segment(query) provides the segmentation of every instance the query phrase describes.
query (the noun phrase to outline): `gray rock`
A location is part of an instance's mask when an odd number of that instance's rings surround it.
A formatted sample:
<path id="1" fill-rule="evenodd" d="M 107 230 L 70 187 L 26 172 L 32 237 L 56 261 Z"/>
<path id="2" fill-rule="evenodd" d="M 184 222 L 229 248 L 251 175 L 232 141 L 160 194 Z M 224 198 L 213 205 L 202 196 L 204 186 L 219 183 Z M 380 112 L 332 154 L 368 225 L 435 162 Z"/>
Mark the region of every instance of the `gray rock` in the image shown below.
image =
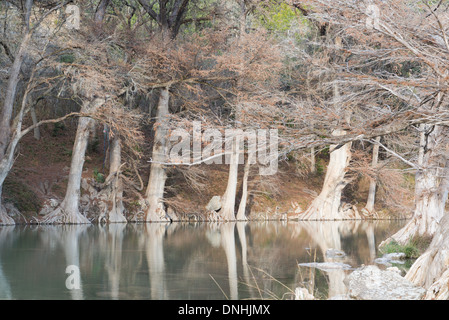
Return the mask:
<path id="1" fill-rule="evenodd" d="M 209 202 L 206 206 L 206 210 L 211 211 L 217 211 L 221 209 L 221 196 L 213 196 Z"/>
<path id="2" fill-rule="evenodd" d="M 371 265 L 360 268 L 354 271 L 345 278 L 344 282 L 348 289 L 348 294 L 352 299 L 363 300 L 418 300 L 422 298 L 426 291 L 425 289 L 414 285 L 414 284 L 402 277 L 396 271 L 380 270 L 376 265 Z"/>
<path id="3" fill-rule="evenodd" d="M 20 211 L 15 207 L 13 203 L 7 202 L 4 204 L 4 208 L 6 209 L 8 215 L 12 217 L 16 217 L 21 215 Z"/>
<path id="4" fill-rule="evenodd" d="M 300 263 L 299 266 L 302 266 L 316 268 L 325 271 L 344 270 L 350 270 L 354 269 L 350 265 L 338 262 L 323 262 L 321 263 L 317 262 L 314 262 L 310 263 Z"/>
<path id="5" fill-rule="evenodd" d="M 326 257 L 331 258 L 342 258 L 346 257 L 345 251 L 344 253 L 343 251 L 336 249 L 334 249 L 330 248 L 332 249 L 327 249 L 325 253 Z"/>
<path id="6" fill-rule="evenodd" d="M 57 208 L 60 203 L 57 199 L 51 198 L 52 199 L 47 199 L 44 203 L 41 210 L 39 211 L 38 215 L 44 216 L 48 214 Z"/>
<path id="7" fill-rule="evenodd" d="M 401 252 L 399 253 L 392 253 L 384 254 L 383 257 L 387 259 L 396 261 L 399 260 L 404 260 L 406 258 L 406 254 Z"/>
<path id="8" fill-rule="evenodd" d="M 404 264 L 404 261 L 403 261 L 406 257 L 405 253 L 387 253 L 389 254 L 385 254 L 381 257 L 374 260 L 375 263 L 384 265 L 390 267 L 392 266 L 392 263 L 400 264 Z"/>
<path id="9" fill-rule="evenodd" d="M 398 274 L 402 276 L 403 274 L 402 270 L 401 270 L 397 267 L 389 267 L 385 270 L 390 271 L 392 271 L 397 273 Z"/>

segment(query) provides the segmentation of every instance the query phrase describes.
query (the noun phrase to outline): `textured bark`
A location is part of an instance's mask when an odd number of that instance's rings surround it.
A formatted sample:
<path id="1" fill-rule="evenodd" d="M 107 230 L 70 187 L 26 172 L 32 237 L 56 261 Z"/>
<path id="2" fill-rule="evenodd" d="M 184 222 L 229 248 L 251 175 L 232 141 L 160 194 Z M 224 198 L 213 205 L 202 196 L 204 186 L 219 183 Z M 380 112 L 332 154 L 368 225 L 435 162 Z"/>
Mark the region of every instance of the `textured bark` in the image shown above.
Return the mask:
<path id="1" fill-rule="evenodd" d="M 17 120 L 14 127 L 10 128 L 9 123 L 8 124 L 7 136 L 0 138 L 0 145 L 6 147 L 0 151 L 0 221 L 0 225 L 10 225 L 15 224 L 14 220 L 10 217 L 8 215 L 2 201 L 2 194 L 3 186 L 4 182 L 10 171 L 13 165 L 14 161 L 14 154 L 18 143 L 24 134 L 22 131 L 23 118 L 28 99 L 29 87 L 32 79 L 34 75 L 34 71 L 33 71 L 23 96 L 22 101 L 21 107 L 16 117 Z M 3 109 L 7 108 L 6 102 Z M 10 129 L 14 129 L 11 133 Z"/>
<path id="2" fill-rule="evenodd" d="M 115 134 L 110 147 L 110 163 L 109 174 L 105 181 L 104 185 L 99 193 L 96 197 L 96 202 L 102 212 L 98 218 L 99 222 L 104 221 L 108 223 L 126 223 L 127 221 L 124 215 L 123 194 L 123 182 L 121 176 L 121 152 L 120 137 Z"/>
<path id="3" fill-rule="evenodd" d="M 145 221 L 149 222 L 154 221 L 167 221 L 166 214 L 163 203 L 165 184 L 167 177 L 165 166 L 163 165 L 167 160 L 167 149 L 168 129 L 167 124 L 169 113 L 169 88 L 163 88 L 160 95 L 156 117 L 157 121 L 154 131 L 155 132 L 153 148 L 151 168 L 150 175 L 145 197 L 148 207 L 145 213 Z"/>
<path id="4" fill-rule="evenodd" d="M 341 194 L 348 181 L 345 178 L 346 172 L 351 156 L 351 143 L 346 143 L 337 150 L 335 145 L 330 146 L 330 158 L 321 192 L 318 197 L 314 199 L 312 203 L 306 211 L 297 217 L 301 220 L 333 220 L 356 219 L 360 219 L 360 217 L 356 211 L 349 210 L 349 212 L 342 210 L 341 203 Z M 339 129 L 334 131 L 333 135 L 338 136 L 345 135 L 345 131 Z"/>
<path id="5" fill-rule="evenodd" d="M 168 1 L 158 1 L 159 9 L 157 13 L 153 8 L 156 2 L 157 1 L 148 2 L 148 0 L 138 0 L 138 1 L 151 18 L 157 22 L 160 27 L 160 31 L 164 39 L 166 39 L 170 36 L 171 39 L 175 39 L 178 34 L 186 12 L 188 4 L 190 0 L 176 0 L 171 4 L 171 8 L 167 7 Z"/>
<path id="6" fill-rule="evenodd" d="M 112 202 L 112 209 L 109 211 L 107 219 L 109 223 L 126 223 L 127 221 L 124 215 L 123 194 L 123 182 L 121 178 L 121 151 L 120 138 L 116 134 L 113 139 L 111 144 L 110 159 L 110 165 L 109 176 L 112 176 L 111 187 L 110 201 Z"/>
<path id="7" fill-rule="evenodd" d="M 11 122 L 17 90 L 21 68 L 31 37 L 31 33 L 28 31 L 25 35 L 15 56 L 13 63 L 8 72 L 9 76 L 3 106 L 1 109 L 0 118 L 0 225 L 11 225 L 15 224 L 14 220 L 10 217 L 8 215 L 2 201 L 2 189 L 4 181 L 10 171 L 13 164 L 13 158 L 15 147 L 18 143 L 18 139 L 11 142 Z M 32 2 L 31 0 L 26 3 L 27 9 L 26 18 L 29 19 L 29 11 L 31 10 Z M 28 20 L 24 21 L 28 25 Z M 20 123 L 23 119 L 19 119 Z"/>
<path id="8" fill-rule="evenodd" d="M 435 232 L 445 212 L 445 206 L 447 201 L 449 188 L 449 162 L 446 158 L 445 152 L 448 146 L 448 128 L 440 126 L 435 126 L 427 136 L 426 142 L 424 146 L 422 169 L 417 171 L 415 179 L 415 206 L 413 218 L 403 228 L 379 245 L 382 246 L 393 240 L 404 245 L 411 239 L 416 236 L 432 236 Z"/>
<path id="9" fill-rule="evenodd" d="M 449 215 L 446 214 L 441 220 L 437 231 L 428 249 L 415 262 L 409 270 L 405 278 L 417 285 L 427 289 L 426 299 L 448 299 L 449 297 L 448 287 L 449 273 Z"/>
<path id="10" fill-rule="evenodd" d="M 31 38 L 31 33 L 27 32 L 23 38 L 18 51 L 15 57 L 13 64 L 8 72 L 9 76 L 3 107 L 1 110 L 0 119 L 0 159 L 4 156 L 10 139 L 10 128 L 14 105 L 15 100 L 17 92 L 17 87 L 19 80 L 19 76 L 21 71 L 21 67 Z"/>
<path id="11" fill-rule="evenodd" d="M 0 182 L 1 180 L 0 187 L 0 226 L 5 225 L 15 225 L 15 222 L 8 214 L 5 207 L 3 206 L 2 199 L 2 192 L 3 182 L 6 177 L 6 174 L 2 172 L 0 172 Z M 1 177 L 4 176 L 3 178 Z"/>
<path id="12" fill-rule="evenodd" d="M 242 185 L 242 194 L 238 210 L 236 219 L 239 220 L 246 220 L 248 219 L 246 213 L 246 208 L 248 196 L 248 182 L 250 167 L 252 154 L 248 152 L 248 158 L 244 168 L 244 173 Z"/>
<path id="13" fill-rule="evenodd" d="M 368 215 L 372 215 L 374 213 L 374 209 L 376 190 L 376 186 L 377 184 L 375 179 L 371 179 L 369 187 L 368 197 L 367 202 L 364 209 L 367 211 Z M 374 169 L 378 164 L 379 146 L 379 145 L 374 143 L 372 157 L 372 162 L 371 164 Z M 380 142 L 380 137 L 376 137 L 376 142 Z"/>
<path id="14" fill-rule="evenodd" d="M 79 206 L 81 182 L 83 168 L 88 141 L 90 124 L 92 120 L 86 117 L 81 117 L 79 120 L 74 144 L 72 154 L 72 158 L 67 188 L 64 200 L 61 203 L 55 210 L 44 217 L 42 223 L 48 223 L 76 224 L 91 223 L 88 219 L 80 213 Z M 82 108 L 82 112 L 93 112 L 103 103 L 103 99 L 95 99 L 93 102 L 84 104 Z"/>
<path id="15" fill-rule="evenodd" d="M 32 119 L 33 125 L 36 125 L 38 123 L 37 118 L 37 117 L 34 106 L 30 110 L 31 117 Z M 40 132 L 39 126 L 36 126 L 33 131 L 34 133 L 34 137 L 36 140 L 40 140 L 41 137 Z"/>
<path id="16" fill-rule="evenodd" d="M 233 139 L 232 144 L 232 150 L 230 158 L 228 179 L 227 186 L 225 193 L 222 199 L 222 208 L 219 213 L 221 218 L 226 221 L 235 221 L 235 206 L 237 190 L 238 174 L 238 164 L 239 156 L 237 152 L 237 139 Z"/>

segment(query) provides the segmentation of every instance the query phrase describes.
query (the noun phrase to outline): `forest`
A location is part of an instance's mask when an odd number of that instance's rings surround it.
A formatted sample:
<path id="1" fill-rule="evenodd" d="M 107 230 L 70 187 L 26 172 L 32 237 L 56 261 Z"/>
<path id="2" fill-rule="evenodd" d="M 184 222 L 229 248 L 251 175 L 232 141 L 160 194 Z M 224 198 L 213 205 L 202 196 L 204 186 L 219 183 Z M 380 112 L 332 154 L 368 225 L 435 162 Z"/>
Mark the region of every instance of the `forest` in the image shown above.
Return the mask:
<path id="1" fill-rule="evenodd" d="M 427 290 L 427 299 L 449 299 L 448 235 L 449 221 L 446 210 L 449 187 L 449 115 L 448 111 L 449 59 L 449 0 L 376 1 L 301 0 L 1 0 L 0 9 L 0 225 L 58 225 L 171 222 L 186 221 L 225 222 L 258 220 L 309 221 L 376 220 L 408 219 L 404 226 L 381 243 L 405 244 L 418 237 L 430 237 L 430 244 L 404 277 Z"/>

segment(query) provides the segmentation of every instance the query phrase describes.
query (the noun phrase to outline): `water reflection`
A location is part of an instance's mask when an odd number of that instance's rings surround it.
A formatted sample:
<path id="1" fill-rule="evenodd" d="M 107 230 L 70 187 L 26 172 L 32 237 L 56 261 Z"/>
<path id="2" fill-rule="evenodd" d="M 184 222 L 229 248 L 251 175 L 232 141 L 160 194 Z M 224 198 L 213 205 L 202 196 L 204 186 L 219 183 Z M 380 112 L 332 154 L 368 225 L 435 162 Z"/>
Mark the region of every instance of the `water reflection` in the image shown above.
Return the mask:
<path id="1" fill-rule="evenodd" d="M 168 291 L 166 287 L 165 272 L 165 265 L 163 243 L 164 236 L 170 226 L 169 224 L 159 223 L 144 224 L 145 232 L 141 234 L 142 240 L 146 256 L 148 267 L 149 281 L 151 294 L 150 297 L 154 300 L 158 300 L 169 299 Z"/>
<path id="2" fill-rule="evenodd" d="M 115 223 L 106 226 L 100 226 L 100 247 L 105 248 L 102 250 L 105 254 L 105 268 L 108 278 L 108 283 L 110 294 L 110 298 L 114 300 L 118 300 L 120 296 L 120 278 L 122 255 L 122 247 L 124 232 L 126 225 L 121 223 Z"/>
<path id="3" fill-rule="evenodd" d="M 64 225 L 60 226 L 45 226 L 41 227 L 40 234 L 43 245 L 43 247 L 48 247 L 54 250 L 60 247 L 65 257 L 65 266 L 75 266 L 75 268 L 79 268 L 80 264 L 80 252 L 79 245 L 80 237 L 85 233 L 88 228 L 86 225 Z M 79 287 L 69 290 L 70 295 L 72 300 L 83 300 L 84 298 L 82 276 L 81 272 L 76 280 Z"/>
<path id="4" fill-rule="evenodd" d="M 377 244 L 401 228 L 404 222 L 354 222 L 286 221 L 280 222 L 242 222 L 203 224 L 180 223 L 176 224 L 155 223 L 141 224 L 114 224 L 102 226 L 41 226 L 32 228 L 19 226 L 0 227 L 0 299 L 7 299 L 236 299 L 291 298 L 296 287 L 306 287 L 321 298 L 344 294 L 346 289 L 343 280 L 347 272 L 343 270 L 324 271 L 308 267 L 298 267 L 299 263 L 319 262 L 343 262 L 355 267 L 373 262 L 377 255 Z M 80 271 L 80 288 L 72 290 L 65 285 L 68 275 L 64 272 L 69 265 L 78 266 Z M 336 249 L 347 253 L 343 258 L 326 255 L 327 249 Z"/>
<path id="5" fill-rule="evenodd" d="M 339 252 L 344 252 L 341 243 L 341 237 L 344 236 L 348 237 L 357 232 L 361 221 L 346 222 L 340 221 L 331 222 L 333 223 L 318 221 L 306 221 L 300 225 L 309 235 L 311 239 L 319 248 L 323 256 L 323 262 L 336 262 L 341 263 L 348 262 L 347 256 L 336 256 L 328 255 L 329 250 L 335 250 Z M 332 297 L 345 294 L 346 288 L 344 284 L 345 270 L 341 269 L 334 269 L 326 271 L 329 283 L 328 286 L 328 296 Z M 313 292 L 311 287 L 308 292 Z"/>
<path id="6" fill-rule="evenodd" d="M 12 296 L 10 284 L 3 271 L 2 262 L 2 258 L 1 254 L 3 247 L 8 246 L 8 242 L 13 242 L 14 236 L 13 231 L 15 227 L 13 226 L 6 226 L 0 229 L 0 299 L 12 299 Z"/>

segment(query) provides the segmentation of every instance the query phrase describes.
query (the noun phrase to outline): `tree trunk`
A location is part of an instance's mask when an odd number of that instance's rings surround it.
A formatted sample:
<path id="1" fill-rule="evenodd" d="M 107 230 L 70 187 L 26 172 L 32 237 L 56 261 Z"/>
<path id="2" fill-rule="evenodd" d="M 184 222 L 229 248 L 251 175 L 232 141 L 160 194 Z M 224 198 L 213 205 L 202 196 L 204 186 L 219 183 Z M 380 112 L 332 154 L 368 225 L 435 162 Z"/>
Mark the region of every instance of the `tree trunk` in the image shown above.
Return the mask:
<path id="1" fill-rule="evenodd" d="M 34 75 L 34 71 L 33 71 L 23 96 L 22 101 L 21 107 L 16 117 L 17 121 L 15 127 L 11 128 L 8 124 L 7 136 L 5 140 L 3 141 L 5 149 L 2 150 L 0 156 L 0 225 L 10 225 L 15 224 L 14 220 L 9 216 L 2 202 L 2 194 L 3 186 L 4 182 L 12 167 L 14 162 L 14 154 L 19 141 L 23 137 L 22 126 L 23 118 L 28 99 L 28 96 L 31 82 Z"/>
<path id="2" fill-rule="evenodd" d="M 449 279 L 449 215 L 446 214 L 441 220 L 439 226 L 429 247 L 415 262 L 409 270 L 405 277 L 408 280 L 412 282 L 416 285 L 421 286 L 427 289 L 426 299 L 435 300 L 433 299 L 445 300 L 449 299 L 448 285 Z"/>
<path id="3" fill-rule="evenodd" d="M 244 173 L 242 185 L 242 194 L 237 214 L 237 220 L 247 220 L 246 209 L 248 194 L 248 180 L 249 174 L 252 155 L 252 153 L 248 151 L 248 155 L 247 162 L 244 168 Z"/>
<path id="4" fill-rule="evenodd" d="M 446 161 L 445 149 L 447 151 L 449 129 L 441 126 L 434 126 L 427 135 L 426 142 L 424 145 L 423 162 L 422 169 L 418 170 L 415 177 L 415 207 L 413 217 L 406 226 L 405 226 L 395 234 L 381 243 L 380 246 L 388 243 L 393 240 L 401 244 L 405 244 L 411 239 L 416 236 L 433 236 L 445 211 L 445 207 L 448 196 L 449 172 L 449 161 Z"/>
<path id="5" fill-rule="evenodd" d="M 166 214 L 163 203 L 165 184 L 167 177 L 166 170 L 164 164 L 167 160 L 167 149 L 168 129 L 167 124 L 169 113 L 169 88 L 163 88 L 160 95 L 156 117 L 158 119 L 154 129 L 155 133 L 153 148 L 151 168 L 149 180 L 145 196 L 148 208 L 145 213 L 145 221 L 149 222 L 154 221 L 167 221 Z"/>
<path id="6" fill-rule="evenodd" d="M 15 134 L 12 139 L 9 143 L 4 155 L 0 160 L 0 225 L 14 225 L 15 223 L 13 219 L 9 216 L 3 204 L 2 196 L 4 182 L 10 171 L 13 165 L 14 161 L 14 154 L 18 143 L 21 137 L 20 135 L 23 107 L 19 116 L 19 120 L 16 128 L 15 129 Z"/>
<path id="7" fill-rule="evenodd" d="M 94 19 L 96 23 L 97 23 L 101 24 L 103 22 L 106 12 L 106 10 L 109 4 L 110 0 L 101 0 L 96 10 Z"/>
<path id="8" fill-rule="evenodd" d="M 4 157 L 10 138 L 10 130 L 11 121 L 16 94 L 21 68 L 26 51 L 28 47 L 28 44 L 31 38 L 31 33 L 27 32 L 22 41 L 19 49 L 16 55 L 12 66 L 9 71 L 9 77 L 3 107 L 1 110 L 0 119 L 0 159 Z"/>
<path id="9" fill-rule="evenodd" d="M 113 174 L 115 178 L 112 183 L 112 193 L 111 198 L 113 206 L 111 210 L 108 215 L 108 223 L 126 223 L 127 221 L 124 215 L 123 194 L 123 182 L 120 176 L 121 172 L 121 151 L 120 138 L 115 134 L 111 145 L 110 158 L 110 170 L 109 175 Z"/>
<path id="10" fill-rule="evenodd" d="M 14 225 L 15 221 L 9 216 L 6 209 L 3 205 L 3 188 L 4 182 L 10 171 L 12 167 L 14 160 L 14 155 L 15 149 L 19 140 L 19 139 L 16 135 L 13 140 L 9 144 L 6 150 L 6 154 L 0 159 L 0 225 Z"/>
<path id="11" fill-rule="evenodd" d="M 2 186 L 0 183 L 0 226 L 5 225 L 15 225 L 15 221 L 9 216 L 6 209 L 3 205 L 2 198 Z"/>
<path id="12" fill-rule="evenodd" d="M 81 224 L 90 223 L 88 219 L 79 212 L 80 189 L 85 155 L 87 147 L 89 135 L 89 129 L 92 119 L 85 117 L 81 117 L 79 120 L 74 144 L 72 154 L 72 158 L 67 188 L 65 197 L 61 204 L 55 210 L 44 217 L 43 223 Z M 92 102 L 84 104 L 81 112 L 85 113 L 89 112 L 93 112 L 103 103 L 103 99 L 97 99 Z"/>
<path id="13" fill-rule="evenodd" d="M 368 197 L 366 205 L 364 209 L 367 211 L 368 215 L 372 215 L 374 212 L 375 197 L 376 191 L 376 186 L 377 184 L 375 179 L 371 179 L 370 181 Z M 379 147 L 379 145 L 378 144 L 374 144 L 373 146 L 372 161 L 372 167 L 375 169 L 378 163 Z M 380 137 L 376 137 L 376 142 L 380 142 Z"/>
<path id="14" fill-rule="evenodd" d="M 235 203 L 237 191 L 239 156 L 237 152 L 238 146 L 238 139 L 234 136 L 232 143 L 232 147 L 229 166 L 229 170 L 227 186 L 225 193 L 222 200 L 222 207 L 219 213 L 221 218 L 227 221 L 235 221 Z"/>
<path id="15" fill-rule="evenodd" d="M 336 150 L 337 145 L 330 145 L 330 161 L 326 173 L 322 190 L 319 196 L 315 198 L 309 208 L 303 213 L 298 216 L 300 220 L 330 220 L 359 219 L 359 215 L 353 212 L 348 214 L 341 209 L 341 195 L 344 188 L 347 184 L 347 180 L 345 178 L 346 170 L 351 157 L 351 151 L 350 151 L 352 143 L 348 143 L 337 149 Z M 344 130 L 338 129 L 333 132 L 333 136 L 341 136 L 346 134 Z"/>
<path id="16" fill-rule="evenodd" d="M 109 175 L 105 180 L 104 187 L 97 198 L 104 203 L 100 207 L 104 209 L 99 218 L 100 222 L 104 220 L 109 223 L 126 223 L 127 221 L 124 215 L 123 194 L 123 182 L 121 176 L 121 150 L 120 137 L 116 134 L 113 139 L 110 148 L 110 162 Z M 107 201 L 103 200 L 107 198 Z"/>
<path id="17" fill-rule="evenodd" d="M 11 225 L 15 224 L 14 220 L 10 217 L 8 215 L 2 201 L 2 190 L 3 184 L 13 164 L 13 156 L 18 140 L 13 142 L 14 146 L 11 146 L 10 142 L 11 136 L 11 122 L 17 90 L 22 63 L 31 37 L 31 33 L 27 32 L 22 41 L 13 63 L 9 71 L 9 77 L 3 105 L 0 115 L 0 225 Z M 31 5 L 27 1 L 27 6 Z M 23 119 L 19 119 L 20 122 Z"/>
<path id="18" fill-rule="evenodd" d="M 7 153 L 0 161 L 0 225 L 14 225 L 15 222 L 8 214 L 5 207 L 3 205 L 3 186 L 4 182 L 12 167 L 13 163 L 13 155 L 14 151 L 9 149 L 8 149 Z"/>
<path id="19" fill-rule="evenodd" d="M 227 187 L 222 199 L 222 208 L 219 213 L 220 217 L 226 221 L 233 221 L 236 219 L 235 214 L 235 209 L 237 190 L 239 159 L 240 156 L 239 151 L 239 136 L 234 136 L 232 142 L 232 147 L 229 165 L 229 170 Z M 246 27 L 246 4 L 244 0 L 239 0 L 239 7 L 240 5 L 238 25 L 239 31 L 238 39 L 239 43 L 244 35 Z M 242 106 L 237 102 L 235 113 L 236 124 L 241 121 L 241 110 Z M 243 217 L 246 205 L 246 199 L 242 205 L 242 209 L 238 208 L 240 213 L 239 218 L 243 220 L 247 218 L 243 218 Z M 237 88 L 242 88 L 242 81 L 241 77 L 237 81 Z M 240 65 L 241 72 L 243 72 L 244 66 L 243 60 Z M 242 192 L 246 193 L 245 188 Z"/>
<path id="20" fill-rule="evenodd" d="M 33 106 L 30 110 L 31 117 L 32 119 L 33 125 L 36 125 L 38 123 L 35 109 Z M 36 140 L 40 140 L 41 134 L 40 136 L 40 131 L 39 126 L 36 126 L 33 131 L 34 131 L 34 137 Z"/>

